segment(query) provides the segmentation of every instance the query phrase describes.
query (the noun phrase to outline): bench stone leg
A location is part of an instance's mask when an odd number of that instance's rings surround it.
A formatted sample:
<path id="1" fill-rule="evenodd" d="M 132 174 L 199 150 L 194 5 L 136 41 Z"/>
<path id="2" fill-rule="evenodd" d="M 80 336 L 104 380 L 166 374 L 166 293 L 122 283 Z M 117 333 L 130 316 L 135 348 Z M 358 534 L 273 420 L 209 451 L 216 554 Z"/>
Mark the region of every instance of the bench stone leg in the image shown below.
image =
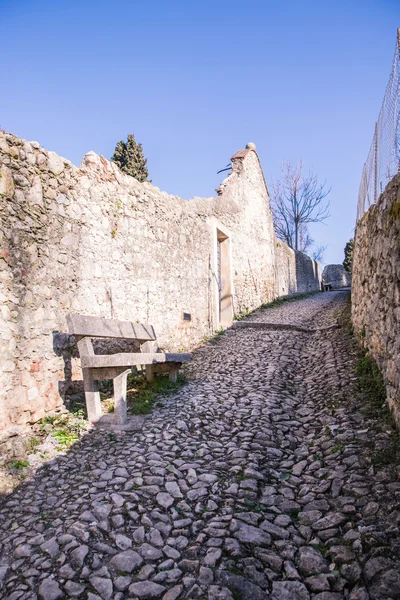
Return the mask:
<path id="1" fill-rule="evenodd" d="M 154 378 L 154 370 L 152 365 L 147 365 L 145 366 L 146 370 L 146 377 L 147 381 L 151 382 Z"/>
<path id="2" fill-rule="evenodd" d="M 102 415 L 100 398 L 100 394 L 98 390 L 98 381 L 94 380 L 90 371 L 90 369 L 83 369 L 83 374 L 85 397 L 87 410 L 88 420 L 93 423 L 99 420 Z"/>
<path id="3" fill-rule="evenodd" d="M 127 376 L 130 372 L 130 368 L 113 379 L 114 397 L 114 411 L 116 422 L 119 424 L 125 424 L 127 421 L 127 407 L 126 403 L 127 383 Z"/>
<path id="4" fill-rule="evenodd" d="M 178 370 L 176 369 L 174 369 L 169 372 L 169 380 L 172 382 L 176 382 L 177 380 Z"/>

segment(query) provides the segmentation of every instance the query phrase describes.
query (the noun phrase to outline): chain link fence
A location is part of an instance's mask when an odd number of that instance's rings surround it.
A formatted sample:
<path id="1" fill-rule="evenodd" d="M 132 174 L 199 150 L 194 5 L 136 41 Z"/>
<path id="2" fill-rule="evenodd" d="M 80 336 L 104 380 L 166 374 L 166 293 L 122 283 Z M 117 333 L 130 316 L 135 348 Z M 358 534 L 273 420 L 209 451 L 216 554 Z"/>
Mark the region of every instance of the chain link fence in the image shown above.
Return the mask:
<path id="1" fill-rule="evenodd" d="M 361 218 L 371 205 L 376 203 L 380 195 L 384 190 L 387 184 L 400 170 L 400 30 L 398 28 L 396 48 L 394 56 L 392 71 L 386 89 L 378 120 L 375 125 L 374 137 L 363 169 L 358 198 L 357 220 Z"/>

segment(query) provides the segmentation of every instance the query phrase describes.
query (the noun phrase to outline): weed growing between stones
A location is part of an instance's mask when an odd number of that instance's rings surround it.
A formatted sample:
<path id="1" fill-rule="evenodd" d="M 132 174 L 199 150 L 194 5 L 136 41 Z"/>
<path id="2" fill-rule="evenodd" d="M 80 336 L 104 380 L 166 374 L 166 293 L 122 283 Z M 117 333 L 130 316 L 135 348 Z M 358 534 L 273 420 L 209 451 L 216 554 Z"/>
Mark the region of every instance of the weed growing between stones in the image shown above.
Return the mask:
<path id="1" fill-rule="evenodd" d="M 255 310 L 259 310 L 257 309 L 253 310 L 249 310 L 247 307 L 244 311 L 236 315 L 234 315 L 233 320 L 234 321 L 239 321 L 249 316 L 255 312 Z"/>
<path id="2" fill-rule="evenodd" d="M 69 447 L 78 441 L 83 433 L 87 429 L 88 425 L 83 411 L 81 409 L 73 413 L 57 415 L 56 417 L 45 417 L 38 423 L 41 431 L 44 432 L 49 433 L 54 440 L 56 440 L 58 446 L 63 449 Z"/>
<path id="3" fill-rule="evenodd" d="M 221 328 L 214 333 L 214 336 L 208 341 L 212 344 L 216 344 L 218 343 L 220 338 L 224 335 L 226 330 L 223 328 Z"/>
<path id="4" fill-rule="evenodd" d="M 268 507 L 265 505 L 258 502 L 255 502 L 249 499 L 245 498 L 244 503 L 251 511 L 260 513 L 264 513 L 268 512 Z"/>
<path id="5" fill-rule="evenodd" d="M 338 441 L 337 441 L 333 447 L 330 452 L 330 454 L 335 454 L 339 452 L 343 452 L 345 449 L 345 448 L 342 442 L 340 440 Z"/>
<path id="6" fill-rule="evenodd" d="M 293 296 L 284 297 L 282 298 L 278 298 L 273 301 L 269 303 L 265 303 L 260 306 L 260 310 L 266 310 L 266 309 L 278 307 L 284 304 L 300 300 L 305 299 L 316 294 L 322 293 L 319 291 L 310 292 Z"/>
<path id="7" fill-rule="evenodd" d="M 233 600 L 241 600 L 242 597 L 240 593 L 234 590 L 231 590 L 231 593 L 233 597 Z M 241 573 L 239 570 L 239 574 L 241 575 Z"/>
<path id="8" fill-rule="evenodd" d="M 10 468 L 18 470 L 22 470 L 27 467 L 29 466 L 29 461 L 25 459 L 23 460 L 18 460 L 14 461 L 10 464 Z"/>
<path id="9" fill-rule="evenodd" d="M 208 336 L 204 336 L 199 344 L 200 346 L 209 342 L 213 344 L 217 344 L 220 338 L 220 337 L 226 333 L 226 329 L 222 328 L 213 333 L 213 335 Z M 234 319 L 235 321 L 235 316 Z"/>

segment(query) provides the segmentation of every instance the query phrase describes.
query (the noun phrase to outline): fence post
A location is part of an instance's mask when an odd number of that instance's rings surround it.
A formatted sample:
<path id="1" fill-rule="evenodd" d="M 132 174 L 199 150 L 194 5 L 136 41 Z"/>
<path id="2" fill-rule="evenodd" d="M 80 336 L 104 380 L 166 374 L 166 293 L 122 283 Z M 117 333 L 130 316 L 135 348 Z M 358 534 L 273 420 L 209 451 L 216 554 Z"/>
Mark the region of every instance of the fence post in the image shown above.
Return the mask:
<path id="1" fill-rule="evenodd" d="M 374 158 L 374 204 L 378 203 L 377 202 L 378 196 L 378 122 L 376 122 L 375 127 L 375 137 Z"/>
<path id="2" fill-rule="evenodd" d="M 400 143 L 399 136 L 399 124 L 400 116 L 399 116 L 396 123 L 395 147 L 395 152 L 397 152 L 398 160 L 398 173 L 400 173 L 400 164 L 399 149 L 396 145 Z M 397 64 L 400 68 L 400 27 L 397 30 Z M 397 72 L 397 97 L 400 97 L 400 86 L 399 75 Z"/>

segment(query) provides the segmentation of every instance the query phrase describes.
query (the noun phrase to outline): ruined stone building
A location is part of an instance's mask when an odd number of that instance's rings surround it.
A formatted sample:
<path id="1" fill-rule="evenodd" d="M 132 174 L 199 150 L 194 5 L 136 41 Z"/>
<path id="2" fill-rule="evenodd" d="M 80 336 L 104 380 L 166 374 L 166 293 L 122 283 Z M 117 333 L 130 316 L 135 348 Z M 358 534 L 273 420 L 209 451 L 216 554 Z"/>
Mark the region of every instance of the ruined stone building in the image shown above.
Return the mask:
<path id="1" fill-rule="evenodd" d="M 216 330 L 230 325 L 235 316 L 290 293 L 320 289 L 319 265 L 303 254 L 294 252 L 275 237 L 267 187 L 254 145 L 238 152 L 232 157 L 232 172 L 221 185 L 215 198 L 197 198 L 187 201 L 161 191 L 150 183 L 139 183 L 104 158 L 89 151 L 79 168 L 37 144 L 0 131 L 0 195 L 1 217 L 0 291 L 1 299 L 0 334 L 0 430 L 34 421 L 60 406 L 73 381 L 81 379 L 78 358 L 72 354 L 66 331 L 66 313 L 72 312 L 153 324 L 161 346 L 169 350 L 188 349 Z"/>
<path id="2" fill-rule="evenodd" d="M 322 279 L 324 283 L 328 285 L 333 289 L 337 289 L 349 287 L 351 286 L 351 274 L 346 270 L 342 264 L 331 264 L 325 266 L 322 275 Z"/>

